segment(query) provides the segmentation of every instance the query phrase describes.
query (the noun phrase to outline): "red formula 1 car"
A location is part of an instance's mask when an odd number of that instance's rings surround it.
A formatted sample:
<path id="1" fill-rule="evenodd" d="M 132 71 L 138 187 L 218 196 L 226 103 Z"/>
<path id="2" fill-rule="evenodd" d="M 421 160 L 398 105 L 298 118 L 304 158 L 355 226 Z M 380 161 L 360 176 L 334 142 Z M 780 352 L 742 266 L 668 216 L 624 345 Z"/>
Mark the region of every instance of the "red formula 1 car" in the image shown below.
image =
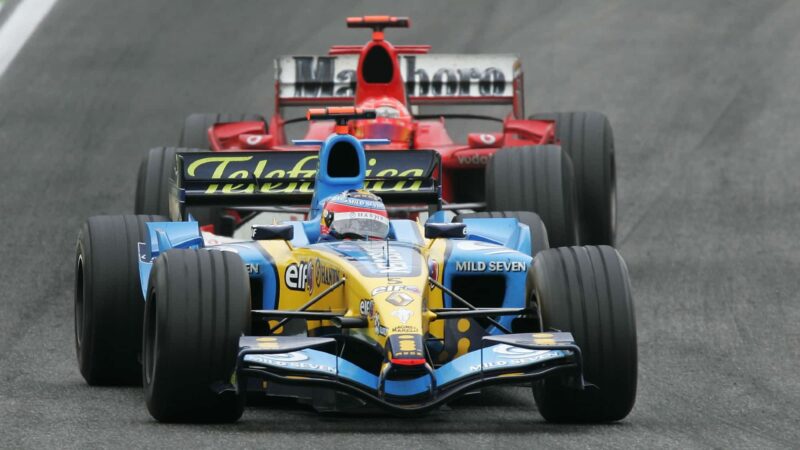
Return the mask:
<path id="1" fill-rule="evenodd" d="M 334 45 L 326 56 L 284 56 L 275 60 L 275 110 L 268 122 L 259 115 L 192 114 L 185 122 L 179 146 L 200 151 L 307 150 L 312 147 L 287 140 L 286 126 L 306 119 L 284 117 L 292 107 L 347 105 L 377 111 L 376 119 L 350 121 L 347 131 L 359 138 L 389 139 L 389 144 L 368 146 L 383 150 L 434 149 L 441 154 L 443 195 L 445 209 L 482 211 L 470 216 L 502 216 L 511 214 L 524 221 L 522 212 L 536 212 L 546 224 L 552 246 L 584 244 L 614 244 L 616 223 L 614 146 L 612 130 L 604 114 L 589 112 L 538 114 L 525 119 L 522 70 L 519 59 L 514 55 L 450 54 L 429 54 L 429 45 L 393 45 L 385 39 L 384 30 L 391 27 L 409 28 L 408 18 L 384 16 L 348 17 L 348 28 L 372 28 L 372 39 L 363 46 Z M 158 148 L 150 150 L 140 169 L 136 205 L 136 213 L 168 215 L 167 183 L 163 181 L 172 174 L 175 148 Z M 510 110 L 505 117 L 458 113 L 419 114 L 420 108 L 432 105 L 506 105 Z M 231 210 L 218 211 L 206 208 L 192 211 L 201 223 L 217 227 L 216 232 L 224 234 L 243 218 Z M 468 133 L 464 142 L 455 142 L 446 128 L 449 120 L 487 120 L 497 124 L 494 131 Z M 321 140 L 334 131 L 334 121 L 311 121 L 303 139 L 307 141 Z M 266 171 L 263 177 L 275 182 L 291 178 L 291 170 Z M 403 176 L 383 166 L 381 176 Z"/>

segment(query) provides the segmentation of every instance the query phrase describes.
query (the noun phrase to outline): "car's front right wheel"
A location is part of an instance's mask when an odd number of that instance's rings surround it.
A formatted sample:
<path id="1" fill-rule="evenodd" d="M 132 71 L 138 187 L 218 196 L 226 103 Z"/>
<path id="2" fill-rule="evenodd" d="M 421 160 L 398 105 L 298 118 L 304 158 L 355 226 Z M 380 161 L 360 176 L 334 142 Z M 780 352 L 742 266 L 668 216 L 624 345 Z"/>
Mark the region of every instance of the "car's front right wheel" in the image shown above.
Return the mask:
<path id="1" fill-rule="evenodd" d="M 555 247 L 575 245 L 579 243 L 579 226 L 580 222 L 577 193 L 574 184 L 572 163 L 568 155 L 557 146 L 551 145 L 499 149 L 493 156 L 486 167 L 486 202 L 488 211 L 527 211 L 536 213 L 545 224 L 550 246 Z"/>
<path id="2" fill-rule="evenodd" d="M 533 389 L 536 402 L 541 414 L 546 420 L 556 422 L 605 422 L 621 420 L 628 415 L 634 405 L 637 385 L 637 347 L 634 314 L 627 268 L 617 250 L 607 246 L 589 246 L 548 249 L 535 256 L 533 266 L 534 287 L 544 330 L 570 332 L 581 350 L 584 379 L 591 385 L 582 390 L 565 386 L 561 378 L 555 377 L 535 383 Z"/>

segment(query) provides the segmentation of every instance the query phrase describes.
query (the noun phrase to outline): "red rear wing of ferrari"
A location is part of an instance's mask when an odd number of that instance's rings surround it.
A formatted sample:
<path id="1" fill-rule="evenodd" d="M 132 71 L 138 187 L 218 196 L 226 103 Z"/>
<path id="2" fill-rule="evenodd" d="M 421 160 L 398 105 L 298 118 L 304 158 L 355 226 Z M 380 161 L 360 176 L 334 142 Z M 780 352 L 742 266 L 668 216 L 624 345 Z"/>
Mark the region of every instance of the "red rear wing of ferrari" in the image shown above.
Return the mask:
<path id="1" fill-rule="evenodd" d="M 428 46 L 397 46 L 399 68 L 410 105 L 486 104 L 513 105 L 513 115 L 519 118 L 524 117 L 523 81 L 520 61 L 517 56 L 508 54 L 489 55 L 485 54 L 426 54 Z M 275 60 L 275 74 L 277 99 L 276 106 L 352 105 L 355 97 L 360 46 L 336 46 L 331 48 L 331 54 L 324 56 L 284 56 Z"/>

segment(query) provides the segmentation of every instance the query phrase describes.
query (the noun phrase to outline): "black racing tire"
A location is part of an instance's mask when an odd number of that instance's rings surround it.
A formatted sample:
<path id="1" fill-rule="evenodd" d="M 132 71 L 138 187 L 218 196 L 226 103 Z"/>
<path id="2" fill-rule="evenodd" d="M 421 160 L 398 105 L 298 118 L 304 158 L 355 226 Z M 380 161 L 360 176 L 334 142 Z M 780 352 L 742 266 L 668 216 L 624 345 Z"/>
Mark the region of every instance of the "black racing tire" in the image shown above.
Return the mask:
<path id="1" fill-rule="evenodd" d="M 536 213 L 525 211 L 490 211 L 486 212 L 482 212 L 459 214 L 454 218 L 454 222 L 461 222 L 465 218 L 516 218 L 519 222 L 528 226 L 530 230 L 531 246 L 531 256 L 534 256 L 543 250 L 550 248 L 546 227 L 544 223 Z"/>
<path id="2" fill-rule="evenodd" d="M 245 396 L 232 390 L 231 384 L 236 365 L 239 337 L 249 333 L 251 316 L 249 279 L 241 258 L 234 252 L 207 250 L 171 250 L 156 258 L 150 277 L 144 319 L 142 370 L 147 408 L 155 419 L 162 422 L 232 422 L 238 420 L 243 411 Z"/>
<path id="3" fill-rule="evenodd" d="M 186 118 L 181 133 L 178 146 L 183 147 L 205 149 L 210 149 L 210 144 L 208 137 L 208 129 L 215 124 L 245 121 L 261 121 L 268 127 L 264 117 L 257 114 L 236 114 L 204 113 L 193 113 Z"/>
<path id="4" fill-rule="evenodd" d="M 138 174 L 135 207 L 135 214 L 158 214 L 166 217 L 170 216 L 169 204 L 170 184 L 174 173 L 176 153 L 193 153 L 208 152 L 209 150 L 192 148 L 158 147 L 149 150 L 141 162 Z"/>
<path id="5" fill-rule="evenodd" d="M 144 303 L 138 268 L 138 243 L 145 241 L 147 234 L 145 223 L 166 221 L 165 217 L 141 215 L 92 216 L 84 224 L 79 234 L 76 249 L 74 307 L 75 342 L 78 364 L 81 374 L 89 385 L 141 385 L 141 368 L 139 361 L 141 346 Z"/>
<path id="6" fill-rule="evenodd" d="M 540 413 L 547 420 L 553 422 L 607 422 L 621 420 L 629 414 L 635 402 L 637 383 L 637 346 L 635 321 L 628 272 L 625 262 L 616 250 L 607 246 L 589 246 L 552 249 L 541 252 L 534 260 L 533 267 L 534 286 L 539 306 L 544 331 L 564 331 L 571 332 L 582 353 L 584 380 L 593 385 L 581 390 L 565 386 L 561 378 L 553 377 L 534 383 L 533 392 Z"/>
<path id="7" fill-rule="evenodd" d="M 577 191 L 580 199 L 582 243 L 586 245 L 615 245 L 617 220 L 616 201 L 616 175 L 614 137 L 609 121 L 605 115 L 595 112 L 564 112 L 560 113 L 536 114 L 529 118 L 534 119 L 555 121 L 556 135 L 562 147 L 570 157 L 573 164 Z"/>
<path id="8" fill-rule="evenodd" d="M 138 174 L 135 207 L 135 214 L 156 214 L 170 218 L 169 201 L 170 189 L 174 171 L 176 153 L 191 153 L 210 152 L 208 150 L 193 148 L 158 147 L 149 150 L 141 162 Z M 218 229 L 221 222 L 223 210 L 217 207 L 193 207 L 188 210 L 201 225 L 213 225 Z"/>
<path id="9" fill-rule="evenodd" d="M 546 225 L 550 246 L 557 247 L 575 245 L 579 242 L 579 231 L 578 200 L 574 185 L 572 165 L 568 155 L 557 145 L 536 146 L 501 149 L 494 154 L 486 168 L 486 193 L 487 211 L 528 211 L 537 213 Z"/>

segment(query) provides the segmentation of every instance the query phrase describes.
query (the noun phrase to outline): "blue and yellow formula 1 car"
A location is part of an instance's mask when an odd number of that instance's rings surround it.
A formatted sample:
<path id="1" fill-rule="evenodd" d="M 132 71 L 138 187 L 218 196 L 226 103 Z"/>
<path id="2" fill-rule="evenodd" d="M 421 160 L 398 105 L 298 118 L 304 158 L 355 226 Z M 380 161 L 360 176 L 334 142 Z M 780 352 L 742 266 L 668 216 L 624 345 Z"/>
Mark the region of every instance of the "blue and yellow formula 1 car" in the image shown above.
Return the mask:
<path id="1" fill-rule="evenodd" d="M 625 418 L 635 402 L 637 356 L 634 320 L 626 265 L 611 247 L 577 247 L 548 249 L 545 227 L 528 213 L 462 215 L 448 222 L 440 193 L 440 160 L 436 151 L 365 151 L 363 146 L 384 141 L 357 139 L 339 128 L 324 141 L 301 141 L 296 144 L 317 147 L 319 152 L 242 152 L 210 155 L 178 151 L 170 220 L 154 216 L 102 216 L 89 218 L 79 236 L 76 263 L 76 341 L 80 370 L 90 385 L 144 382 L 148 411 L 159 421 L 235 421 L 242 415 L 245 399 L 257 395 L 295 397 L 322 411 L 342 411 L 372 405 L 401 415 L 428 411 L 481 387 L 506 383 L 531 385 L 540 413 L 550 421 L 611 421 Z M 391 219 L 386 240 L 319 240 L 321 207 L 327 198 L 343 191 L 367 188 L 391 207 L 430 211 L 428 221 Z M 309 220 L 253 226 L 251 240 L 238 240 L 202 233 L 185 209 L 196 204 L 262 210 L 277 204 L 295 205 L 310 201 Z M 372 117 L 374 113 L 349 107 L 311 111 L 308 118 L 346 120 Z"/>

